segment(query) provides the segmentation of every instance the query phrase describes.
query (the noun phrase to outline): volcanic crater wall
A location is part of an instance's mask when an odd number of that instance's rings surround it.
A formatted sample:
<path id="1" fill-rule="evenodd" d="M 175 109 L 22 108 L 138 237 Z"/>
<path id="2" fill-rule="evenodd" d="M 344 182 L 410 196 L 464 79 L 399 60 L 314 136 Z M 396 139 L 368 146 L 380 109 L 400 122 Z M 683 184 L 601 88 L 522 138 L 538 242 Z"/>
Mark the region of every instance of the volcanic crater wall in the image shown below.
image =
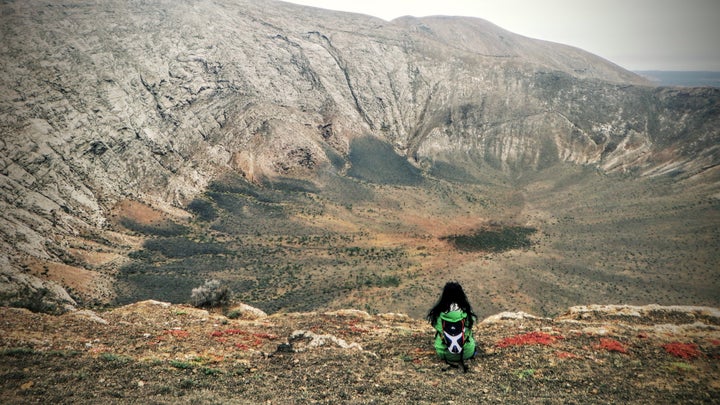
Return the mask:
<path id="1" fill-rule="evenodd" d="M 651 87 L 640 77 L 579 49 L 521 37 L 479 19 L 435 17 L 418 19 L 408 17 L 389 22 L 365 16 L 312 9 L 274 1 L 162 1 L 102 2 L 3 2 L 0 18 L 0 166 L 2 251 L 9 256 L 8 278 L 27 257 L 57 260 L 67 235 L 82 235 L 106 227 L 110 207 L 124 198 L 140 199 L 168 211 L 189 201 L 225 171 L 237 171 L 253 182 L 280 175 L 312 178 L 321 167 L 333 167 L 342 174 L 351 163 L 350 144 L 358 137 L 373 136 L 391 145 L 395 152 L 423 169 L 437 164 L 490 166 L 512 173 L 541 169 L 559 162 L 597 165 L 606 170 L 632 170 L 650 174 L 672 171 L 693 175 L 718 165 L 719 116 L 718 89 L 672 89 Z"/>

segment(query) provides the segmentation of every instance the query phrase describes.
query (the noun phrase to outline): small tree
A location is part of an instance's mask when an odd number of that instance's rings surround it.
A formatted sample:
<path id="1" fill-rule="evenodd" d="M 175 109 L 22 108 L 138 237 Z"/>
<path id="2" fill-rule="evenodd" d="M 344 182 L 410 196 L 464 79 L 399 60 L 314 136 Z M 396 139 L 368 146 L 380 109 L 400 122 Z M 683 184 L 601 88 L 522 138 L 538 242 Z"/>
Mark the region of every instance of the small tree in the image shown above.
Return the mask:
<path id="1" fill-rule="evenodd" d="M 191 294 L 191 304 L 196 307 L 204 308 L 211 307 L 218 307 L 227 305 L 230 300 L 230 290 L 218 280 L 214 279 L 205 282 L 202 286 L 192 289 Z"/>

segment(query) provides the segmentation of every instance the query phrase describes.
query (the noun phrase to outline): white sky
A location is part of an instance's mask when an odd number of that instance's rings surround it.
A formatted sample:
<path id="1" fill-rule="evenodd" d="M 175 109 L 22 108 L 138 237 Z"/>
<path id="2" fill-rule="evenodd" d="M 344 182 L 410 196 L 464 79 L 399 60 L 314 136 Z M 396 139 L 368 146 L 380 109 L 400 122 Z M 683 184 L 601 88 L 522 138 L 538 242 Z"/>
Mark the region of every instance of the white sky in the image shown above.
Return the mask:
<path id="1" fill-rule="evenodd" d="M 471 16 L 482 18 L 510 31 L 526 36 L 575 46 L 598 55 L 630 70 L 703 70 L 720 71 L 720 0 L 285 0 L 290 2 L 328 9 L 360 13 L 375 16 L 389 21 L 397 17 L 408 15 L 419 17 L 431 15 L 448 15 Z"/>

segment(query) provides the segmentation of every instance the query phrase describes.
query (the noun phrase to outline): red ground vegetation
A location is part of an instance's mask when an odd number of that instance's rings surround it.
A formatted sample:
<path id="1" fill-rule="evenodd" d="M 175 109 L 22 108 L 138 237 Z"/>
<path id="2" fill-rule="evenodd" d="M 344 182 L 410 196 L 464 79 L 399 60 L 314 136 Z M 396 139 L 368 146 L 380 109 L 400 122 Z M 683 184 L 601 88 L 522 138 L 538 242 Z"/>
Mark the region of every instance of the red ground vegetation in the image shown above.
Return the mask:
<path id="1" fill-rule="evenodd" d="M 558 351 L 554 354 L 559 358 L 564 359 L 574 359 L 581 358 L 580 356 L 570 352 L 564 351 Z"/>
<path id="2" fill-rule="evenodd" d="M 599 344 L 595 346 L 596 349 L 600 349 L 612 352 L 617 352 L 625 354 L 629 354 L 626 348 L 623 344 L 616 340 L 608 338 L 601 338 Z"/>
<path id="3" fill-rule="evenodd" d="M 672 342 L 662 346 L 666 351 L 668 353 L 674 356 L 679 357 L 685 359 L 693 359 L 699 357 L 701 354 L 699 350 L 697 345 L 693 343 Z"/>
<path id="4" fill-rule="evenodd" d="M 173 329 L 171 330 L 165 330 L 164 334 L 173 336 L 177 338 L 185 338 L 189 336 L 189 332 L 183 330 Z"/>
<path id="5" fill-rule="evenodd" d="M 553 335 L 542 332 L 531 332 L 529 333 L 517 335 L 505 338 L 496 343 L 497 347 L 504 348 L 509 346 L 530 345 L 535 344 L 548 345 L 553 344 L 556 340 L 563 339 L 563 336 L 559 335 Z"/>

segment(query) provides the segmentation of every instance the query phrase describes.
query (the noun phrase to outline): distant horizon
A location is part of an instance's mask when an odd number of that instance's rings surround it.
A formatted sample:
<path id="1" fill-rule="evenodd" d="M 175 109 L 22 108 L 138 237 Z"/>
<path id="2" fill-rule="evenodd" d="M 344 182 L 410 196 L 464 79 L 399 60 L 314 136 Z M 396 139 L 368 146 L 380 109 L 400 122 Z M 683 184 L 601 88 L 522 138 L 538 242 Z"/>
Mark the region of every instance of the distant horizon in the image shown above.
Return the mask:
<path id="1" fill-rule="evenodd" d="M 632 72 L 638 74 L 659 85 L 664 86 L 699 87 L 715 87 L 720 88 L 720 71 L 714 71 L 700 70 L 696 71 L 664 70 L 632 70 Z"/>
<path id="2" fill-rule="evenodd" d="M 627 69 L 633 72 L 688 72 L 709 73 L 720 73 L 720 70 L 692 70 L 672 69 Z"/>
<path id="3" fill-rule="evenodd" d="M 284 0 L 292 3 L 333 10 L 365 14 L 389 21 L 402 16 L 420 17 L 433 15 L 462 16 L 481 18 L 519 35 L 573 46 L 595 54 L 629 71 L 651 70 L 674 71 L 720 71 L 720 48 L 715 44 L 720 37 L 720 0 L 606 0 L 599 2 L 564 0 L 445 0 L 441 2 L 429 0 L 366 0 L 362 2 L 346 0 Z"/>

